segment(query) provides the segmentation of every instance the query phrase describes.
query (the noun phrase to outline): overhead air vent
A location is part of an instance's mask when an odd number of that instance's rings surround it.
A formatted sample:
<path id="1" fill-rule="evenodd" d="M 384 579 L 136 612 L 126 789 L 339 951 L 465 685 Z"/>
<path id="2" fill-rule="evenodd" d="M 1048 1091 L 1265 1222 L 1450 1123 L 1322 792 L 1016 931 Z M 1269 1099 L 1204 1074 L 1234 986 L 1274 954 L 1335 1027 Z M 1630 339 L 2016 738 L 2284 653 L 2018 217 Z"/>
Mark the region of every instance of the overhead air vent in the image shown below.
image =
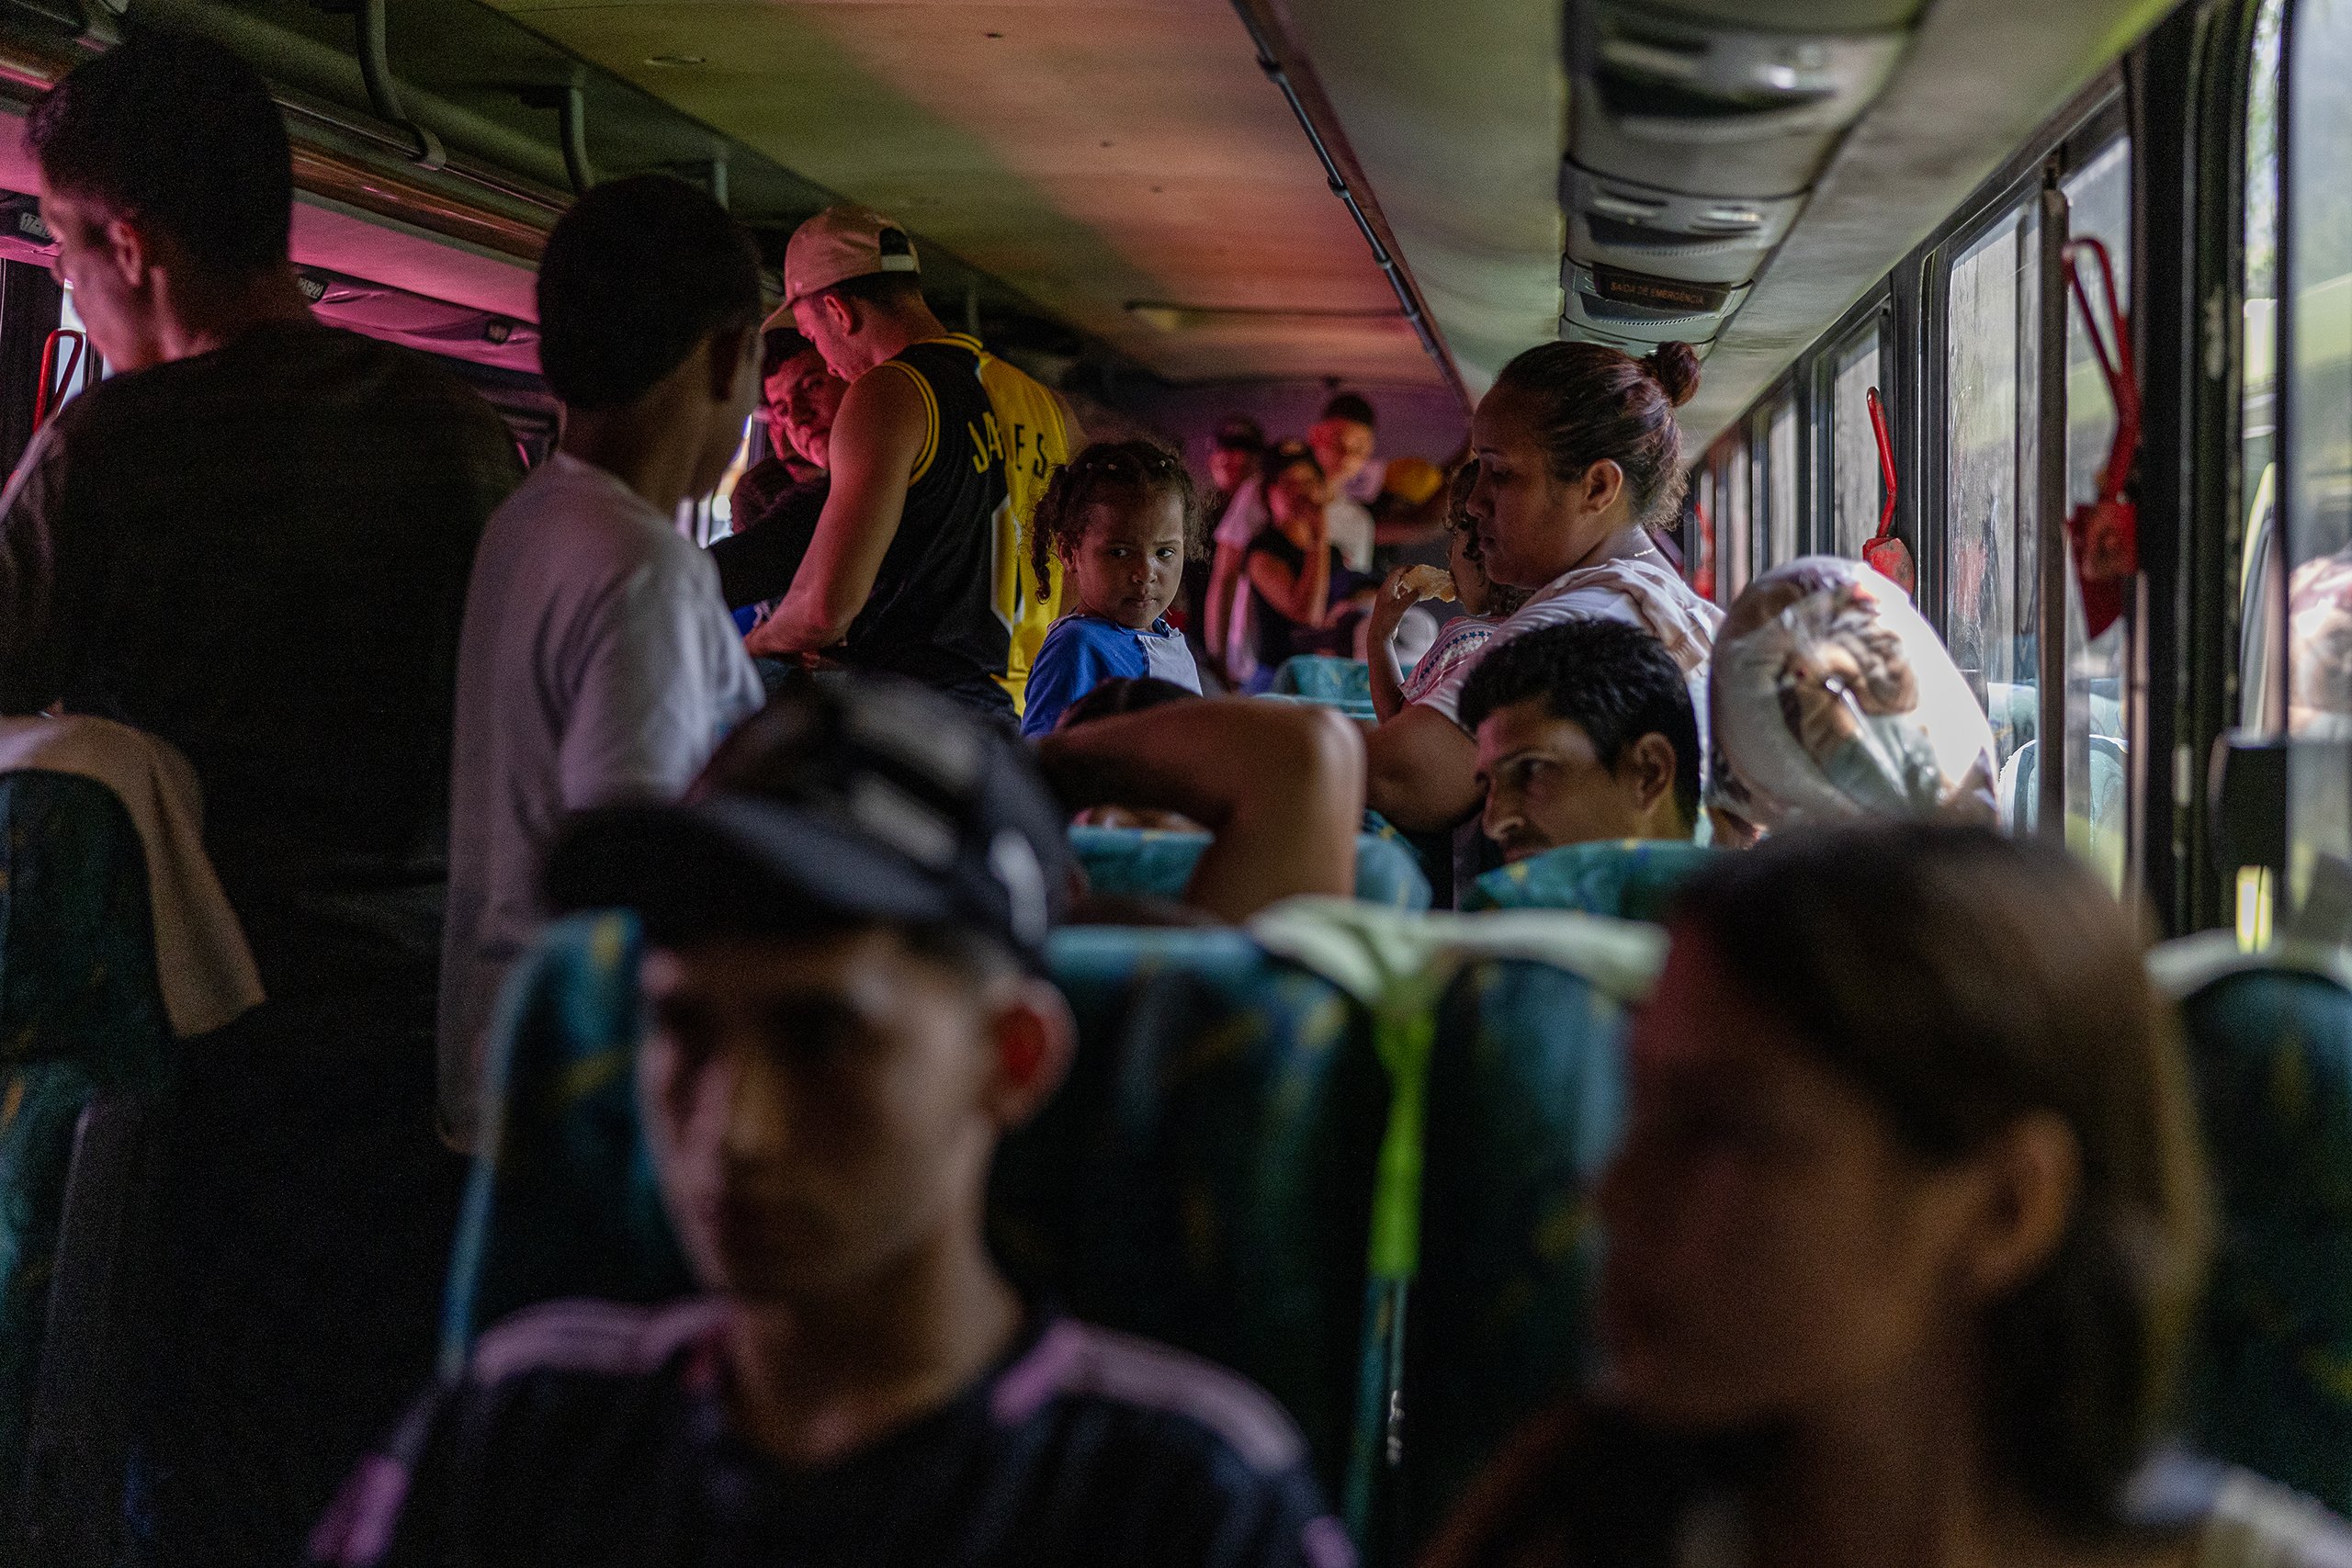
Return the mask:
<path id="1" fill-rule="evenodd" d="M 1802 192 L 1816 174 L 1838 138 L 1876 96 L 1900 56 L 1906 34 L 1824 35 L 1734 27 L 1623 5 L 1593 8 L 1574 105 L 1574 156 L 1583 165 L 1676 191 L 1780 197 Z"/>
<path id="2" fill-rule="evenodd" d="M 1571 226 L 1567 254 L 1576 261 L 1684 281 L 1732 284 L 1748 281 L 1781 241 L 1802 207 L 1802 197 L 1757 198 L 1697 197 L 1597 175 L 1572 163 L 1564 167 L 1562 196 Z"/>
<path id="3" fill-rule="evenodd" d="M 1615 344 L 1635 352 L 1673 338 L 1711 348 L 1801 214 L 1811 186 L 1900 62 L 1920 0 L 1779 0 L 1771 6 L 1685 0 L 1660 6 L 1614 0 L 1570 7 L 1571 137 L 1560 189 L 1567 224 L 1561 335 Z"/>

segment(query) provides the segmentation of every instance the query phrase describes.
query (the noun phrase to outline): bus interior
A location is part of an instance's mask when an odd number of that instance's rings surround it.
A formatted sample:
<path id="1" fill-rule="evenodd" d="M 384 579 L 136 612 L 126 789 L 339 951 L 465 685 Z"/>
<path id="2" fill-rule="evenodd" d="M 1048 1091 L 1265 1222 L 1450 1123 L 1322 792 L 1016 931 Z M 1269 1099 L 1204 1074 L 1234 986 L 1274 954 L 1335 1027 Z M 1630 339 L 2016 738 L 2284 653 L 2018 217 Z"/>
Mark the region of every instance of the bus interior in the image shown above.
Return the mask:
<path id="1" fill-rule="evenodd" d="M 922 244 L 931 309 L 1058 393 L 1090 435 L 1149 435 L 1202 469 L 1223 419 L 1297 434 L 1340 388 L 1376 405 L 1381 454 L 1457 462 L 1477 402 L 1520 350 L 1551 341 L 1697 348 L 1704 375 L 1679 417 L 1691 482 L 1670 538 L 1697 592 L 1727 609 L 1754 579 L 1803 556 L 1835 556 L 1899 573 L 1994 731 L 2001 828 L 2064 842 L 2163 939 L 2245 964 L 2279 952 L 2334 988 L 2293 1050 L 2318 1111 L 2292 1130 L 2310 1256 L 2352 1257 L 2341 1115 L 2352 1085 L 2352 697 L 2339 571 L 2352 547 L 2352 4 L 2334 0 L 0 0 L 0 460 L 14 465 L 51 412 L 108 375 L 57 279 L 22 117 L 38 96 L 144 25 L 200 32 L 264 73 L 294 145 L 293 259 L 319 319 L 437 356 L 503 414 L 527 465 L 554 448 L 561 414 L 538 371 L 533 265 L 572 197 L 614 175 L 666 171 L 706 189 L 750 231 L 772 271 L 798 223 L 839 199 L 891 213 Z M 1575 1375 L 1595 1248 L 1587 1200 L 1605 1144 L 1624 998 L 1521 953 L 1476 954 L 1433 1010 L 1425 1190 L 1386 1186 L 1383 1014 L 1230 931 L 1074 942 L 1059 972 L 1095 1062 L 999 1171 L 1005 1247 L 1068 1269 L 1061 1286 L 1090 1314 L 1234 1361 L 1297 1421 L 1366 1561 L 1407 1562 L 1541 1393 Z M 123 1487 L 101 1400 L 74 1391 L 107 1356 L 103 1301 L 110 1122 L 82 1118 L 53 1279 L 7 1284 L 49 1303 L 39 1371 L 16 1390 L 22 1562 L 111 1563 Z M 2322 1414 L 2234 1427 L 2223 1391 L 2207 1433 L 2233 1459 L 2352 1509 L 2352 1316 L 2335 1300 L 2289 1303 L 2280 1371 Z M 572 1240 L 605 1261 L 634 1243 L 596 1224 L 633 1201 L 609 1147 L 476 1173 L 478 1202 L 591 1213 Z M 488 1314 L 546 1292 L 481 1209 L 451 1287 L 444 1366 Z M 1420 1205 L 1409 1321 L 1399 1280 L 1364 1265 L 1365 1230 L 1397 1201 Z M 554 990 L 609 937 L 583 926 L 533 975 L 530 1020 L 587 1050 Z M 2093 562 L 2069 516 L 2129 494 L 2137 532 Z M 680 521 L 698 544 L 728 532 L 724 493 Z"/>

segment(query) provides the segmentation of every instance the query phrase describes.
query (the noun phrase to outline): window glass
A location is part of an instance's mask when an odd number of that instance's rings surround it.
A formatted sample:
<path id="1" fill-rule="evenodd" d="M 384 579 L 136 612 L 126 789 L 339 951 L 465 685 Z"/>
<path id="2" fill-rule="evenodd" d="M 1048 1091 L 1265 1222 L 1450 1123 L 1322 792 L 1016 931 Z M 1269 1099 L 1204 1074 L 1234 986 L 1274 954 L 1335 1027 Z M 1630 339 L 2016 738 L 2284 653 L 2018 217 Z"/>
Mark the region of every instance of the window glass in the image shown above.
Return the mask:
<path id="1" fill-rule="evenodd" d="M 1716 533 L 1724 554 L 1718 570 L 1718 602 L 1727 607 L 1746 587 L 1752 575 L 1750 521 L 1751 513 L 1747 454 L 1743 441 L 1736 434 L 1718 446 L 1715 469 L 1717 500 L 1722 510 Z"/>
<path id="2" fill-rule="evenodd" d="M 1862 548 L 1875 534 L 1883 502 L 1883 480 L 1877 443 L 1866 400 L 1870 390 L 1882 385 L 1880 330 L 1875 321 L 1848 344 L 1834 361 L 1833 406 L 1831 549 L 1841 557 L 1859 560 Z"/>
<path id="3" fill-rule="evenodd" d="M 2299 0 L 2291 72 L 2290 169 L 2283 284 L 2293 300 L 2292 417 L 2285 459 L 2289 468 L 2286 725 L 2296 740 L 2339 741 L 2352 738 L 2352 189 L 2344 177 L 2352 162 L 2352 0 Z M 2352 854 L 2352 782 L 2340 751 L 2298 746 L 2290 760 L 2290 886 L 2300 900 L 2318 854 Z"/>
<path id="4" fill-rule="evenodd" d="M 1687 578 L 1700 596 L 1713 600 L 1717 594 L 1716 519 L 1718 498 L 1716 467 L 1711 457 L 1701 465 L 1691 486 L 1692 505 L 1685 539 Z"/>
<path id="5" fill-rule="evenodd" d="M 2018 778 L 2008 763 L 2033 737 L 2038 717 L 2034 640 L 2037 581 L 2034 561 L 2036 424 L 2030 414 L 2038 370 L 2039 216 L 2030 201 L 2008 212 L 1960 252 L 1950 268 L 1946 313 L 1948 402 L 1947 641 L 1952 655 L 1992 721 L 1998 760 L 2004 766 L 2002 798 L 2007 820 Z"/>
<path id="6" fill-rule="evenodd" d="M 2284 735 L 2286 721 L 2285 570 L 2277 516 L 2277 425 L 2278 180 L 2278 127 L 2282 0 L 2266 0 L 2258 12 L 2249 68 L 2245 216 L 2239 534 L 2233 538 L 2239 609 L 2234 712 L 2238 727 L 2270 739 Z M 2236 923 L 2242 945 L 2256 951 L 2270 942 L 2275 896 L 2269 867 L 2246 867 L 2236 873 Z"/>
<path id="7" fill-rule="evenodd" d="M 61 387 L 58 407 L 112 373 L 102 362 L 95 344 L 86 340 L 86 329 L 74 306 L 73 290 L 69 288 L 61 289 L 60 329 L 85 333 L 85 340 L 80 359 L 72 377 Z M 71 351 L 61 344 L 58 368 L 62 371 L 70 359 Z"/>
<path id="8" fill-rule="evenodd" d="M 1793 399 L 1784 400 L 1772 411 L 1769 423 L 1768 501 L 1769 509 L 1765 564 L 1775 567 L 1795 558 L 1798 552 L 1799 431 Z"/>
<path id="9" fill-rule="evenodd" d="M 2067 573 L 2065 788 L 2068 842 L 2103 872 L 2114 890 L 2121 891 L 2129 837 L 2123 677 L 2129 664 L 2131 618 L 2119 618 L 2094 639 L 2086 637 L 2079 587 L 2071 570 Z M 2116 426 L 2116 412 L 2079 307 L 2069 309 L 2067 349 L 2067 461 L 2069 505 L 2095 500 Z M 2109 145 L 2065 180 L 2070 237 L 2094 237 L 2108 248 L 2123 311 L 2130 310 L 2132 146 L 2127 138 Z M 2086 289 L 2095 304 L 2104 299 L 2092 256 L 2082 254 Z"/>

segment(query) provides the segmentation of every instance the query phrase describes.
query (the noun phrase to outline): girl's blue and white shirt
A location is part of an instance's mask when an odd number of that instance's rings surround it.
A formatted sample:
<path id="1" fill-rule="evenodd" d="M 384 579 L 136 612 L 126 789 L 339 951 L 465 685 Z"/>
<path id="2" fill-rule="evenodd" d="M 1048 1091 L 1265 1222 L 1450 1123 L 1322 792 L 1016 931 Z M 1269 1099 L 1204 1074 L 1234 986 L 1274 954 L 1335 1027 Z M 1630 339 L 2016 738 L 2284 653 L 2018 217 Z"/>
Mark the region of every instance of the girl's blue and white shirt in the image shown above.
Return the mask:
<path id="1" fill-rule="evenodd" d="M 1201 689 L 1196 665 L 1183 636 L 1161 618 L 1141 631 L 1081 611 L 1060 618 L 1050 630 L 1029 673 L 1022 728 L 1023 736 L 1033 739 L 1052 732 L 1067 707 L 1108 679 L 1150 676 L 1172 682 L 1197 694 Z"/>

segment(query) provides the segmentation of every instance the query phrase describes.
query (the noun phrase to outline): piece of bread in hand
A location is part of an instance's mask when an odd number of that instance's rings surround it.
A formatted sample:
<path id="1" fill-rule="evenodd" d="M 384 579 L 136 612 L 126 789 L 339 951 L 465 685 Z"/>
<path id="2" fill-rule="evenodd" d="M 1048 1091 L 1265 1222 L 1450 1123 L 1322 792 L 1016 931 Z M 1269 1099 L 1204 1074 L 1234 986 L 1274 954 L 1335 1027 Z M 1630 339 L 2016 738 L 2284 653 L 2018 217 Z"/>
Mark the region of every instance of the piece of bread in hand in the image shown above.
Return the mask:
<path id="1" fill-rule="evenodd" d="M 1452 575 L 1446 569 L 1431 565 L 1416 565 L 1408 570 L 1403 581 L 1419 599 L 1434 598 L 1453 603 L 1456 598 L 1456 587 Z"/>

